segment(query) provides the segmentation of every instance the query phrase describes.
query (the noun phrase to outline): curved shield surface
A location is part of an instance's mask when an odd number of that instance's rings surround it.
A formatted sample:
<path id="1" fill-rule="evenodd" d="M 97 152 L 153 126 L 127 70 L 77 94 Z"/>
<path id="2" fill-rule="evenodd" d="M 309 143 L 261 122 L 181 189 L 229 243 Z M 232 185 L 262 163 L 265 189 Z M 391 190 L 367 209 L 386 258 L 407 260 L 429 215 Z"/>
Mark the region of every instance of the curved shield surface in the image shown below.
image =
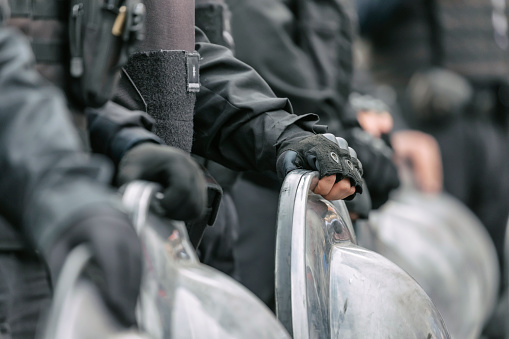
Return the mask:
<path id="1" fill-rule="evenodd" d="M 69 256 L 63 268 L 55 290 L 54 298 L 49 315 L 37 336 L 40 339 L 93 339 L 97 338 L 112 339 L 151 339 L 142 334 L 134 331 L 126 331 L 115 319 L 105 305 L 96 286 L 83 275 L 92 257 L 89 248 L 83 245 L 74 250 Z"/>
<path id="2" fill-rule="evenodd" d="M 87 248 L 78 248 L 65 263 L 69 273 L 63 273 L 59 281 L 44 335 L 39 339 L 178 339 L 271 339 L 275 338 L 290 339 L 288 333 L 270 310 L 249 291 L 231 278 L 222 273 L 204 265 L 200 264 L 187 236 L 187 232 L 184 223 L 158 218 L 149 213 L 149 206 L 157 199 L 158 185 L 144 182 L 133 182 L 126 187 L 122 200 L 130 212 L 141 241 L 144 258 L 144 268 L 140 298 L 137 307 L 138 324 L 143 334 L 135 332 L 123 332 L 102 301 L 96 287 L 81 275 L 91 256 Z"/>
<path id="3" fill-rule="evenodd" d="M 124 202 L 133 213 L 133 217 L 145 254 L 144 276 L 138 312 L 140 326 L 154 339 L 187 338 L 227 339 L 231 338 L 256 339 L 289 338 L 288 333 L 266 306 L 245 288 L 231 278 L 220 272 L 204 265 L 200 264 L 187 236 L 187 232 L 184 223 L 152 217 L 146 212 L 157 191 L 154 185 L 137 181 L 127 187 L 124 194 Z"/>
<path id="4" fill-rule="evenodd" d="M 331 203 L 309 191 L 318 181 L 316 172 L 298 170 L 290 173 L 285 180 L 280 195 L 276 257 L 276 306 L 278 318 L 295 338 L 450 338 L 440 315 L 427 295 L 415 281 L 399 267 L 380 255 L 356 245 L 355 235 L 344 203 L 340 201 Z"/>
<path id="5" fill-rule="evenodd" d="M 497 256 L 492 241 L 480 222 L 467 208 L 453 198 L 444 194 L 436 195 L 427 195 L 406 187 L 395 193 L 388 203 L 379 210 L 371 213 L 369 221 L 358 225 L 357 232 L 360 245 L 383 255 L 409 273 L 423 288 L 433 301 L 443 318 L 452 338 L 478 339 L 485 322 L 493 310 L 497 298 L 499 277 Z"/>

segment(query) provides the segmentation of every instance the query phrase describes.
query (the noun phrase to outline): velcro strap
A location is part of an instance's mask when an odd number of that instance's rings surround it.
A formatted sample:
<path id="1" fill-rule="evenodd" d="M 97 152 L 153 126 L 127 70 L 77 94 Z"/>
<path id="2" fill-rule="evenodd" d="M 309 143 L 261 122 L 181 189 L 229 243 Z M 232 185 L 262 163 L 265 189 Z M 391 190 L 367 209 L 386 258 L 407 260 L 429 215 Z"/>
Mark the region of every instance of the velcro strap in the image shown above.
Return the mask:
<path id="1" fill-rule="evenodd" d="M 156 121 L 154 133 L 167 144 L 191 152 L 193 133 L 194 106 L 196 93 L 199 89 L 199 54 L 180 51 L 162 51 L 140 52 L 131 55 L 125 69 L 127 74 L 147 105 L 147 111 Z"/>
<path id="2" fill-rule="evenodd" d="M 60 63 L 64 61 L 64 55 L 63 57 L 64 49 L 63 44 L 58 41 L 40 41 L 36 40 L 31 42 L 31 44 L 35 57 L 37 63 Z"/>
<path id="3" fill-rule="evenodd" d="M 65 0 L 9 0 L 9 5 L 11 9 L 11 17 L 27 17 L 37 19 L 55 19 L 62 20 L 66 18 L 65 4 Z"/>

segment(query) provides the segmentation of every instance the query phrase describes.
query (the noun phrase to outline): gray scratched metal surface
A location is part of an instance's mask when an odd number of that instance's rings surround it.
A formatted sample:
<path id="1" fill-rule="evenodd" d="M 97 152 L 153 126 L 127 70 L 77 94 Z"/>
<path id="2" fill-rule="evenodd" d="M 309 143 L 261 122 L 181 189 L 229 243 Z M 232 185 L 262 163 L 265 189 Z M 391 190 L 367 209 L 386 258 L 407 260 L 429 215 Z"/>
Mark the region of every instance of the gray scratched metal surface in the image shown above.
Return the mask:
<path id="1" fill-rule="evenodd" d="M 283 185 L 280 198 L 276 255 L 276 308 L 279 319 L 295 339 L 322 338 L 450 338 L 440 315 L 429 298 L 419 285 L 409 275 L 396 265 L 380 255 L 356 245 L 354 232 L 343 202 L 329 202 L 308 191 L 317 183 L 317 173 L 304 171 L 294 171 L 287 176 Z"/>
<path id="2" fill-rule="evenodd" d="M 497 257 L 493 244 L 479 220 L 465 207 L 455 199 L 445 194 L 435 195 L 427 195 L 405 186 L 395 194 L 388 203 L 378 211 L 372 212 L 367 223 L 359 224 L 357 230 L 360 245 L 381 254 L 397 264 L 416 279 L 437 306 L 452 337 L 459 339 L 475 339 L 479 337 L 484 323 L 493 310 L 497 298 L 499 277 Z"/>

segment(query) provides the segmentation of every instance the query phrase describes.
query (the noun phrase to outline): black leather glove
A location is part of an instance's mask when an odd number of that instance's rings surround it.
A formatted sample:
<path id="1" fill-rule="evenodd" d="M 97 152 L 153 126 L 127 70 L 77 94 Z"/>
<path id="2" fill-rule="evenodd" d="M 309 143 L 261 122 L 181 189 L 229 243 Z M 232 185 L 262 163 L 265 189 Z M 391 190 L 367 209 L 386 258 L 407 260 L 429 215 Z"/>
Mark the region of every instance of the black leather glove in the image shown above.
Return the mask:
<path id="1" fill-rule="evenodd" d="M 337 143 L 332 141 L 321 135 L 314 135 L 291 142 L 279 150 L 277 160 L 277 168 L 278 176 L 282 179 L 292 170 L 299 169 L 318 170 L 320 179 L 326 176 L 336 175 L 336 182 L 346 178 L 350 179 L 352 186 L 355 186 L 356 193 L 362 193 L 362 166 L 359 161 L 351 156 L 347 146 L 341 149 Z M 352 200 L 355 194 L 347 198 Z"/>
<path id="2" fill-rule="evenodd" d="M 373 207 L 375 209 L 379 207 L 388 200 L 390 192 L 400 185 L 397 168 L 392 159 L 392 150 L 383 140 L 376 138 L 359 128 L 353 128 L 345 131 L 342 135 L 348 142 L 349 145 L 356 150 L 358 157 L 363 164 L 365 181 L 371 196 Z"/>
<path id="3" fill-rule="evenodd" d="M 41 250 L 50 269 L 54 282 L 56 282 L 66 258 L 73 248 L 82 244 L 88 245 L 93 255 L 93 263 L 100 271 L 95 280 L 108 306 L 122 324 L 128 327 L 136 324 L 135 308 L 139 294 L 142 272 L 141 246 L 137 235 L 127 216 L 115 209 L 103 207 L 93 211 L 69 228 L 53 242 Z"/>
<path id="4" fill-rule="evenodd" d="M 143 143 L 129 150 L 120 161 L 117 177 L 119 186 L 134 180 L 144 180 L 156 182 L 162 185 L 164 189 L 164 196 L 160 204 L 166 212 L 166 217 L 176 220 L 190 221 L 200 218 L 205 211 L 207 198 L 207 185 L 198 165 L 191 159 L 190 155 L 179 149 L 168 146 L 149 143 Z"/>

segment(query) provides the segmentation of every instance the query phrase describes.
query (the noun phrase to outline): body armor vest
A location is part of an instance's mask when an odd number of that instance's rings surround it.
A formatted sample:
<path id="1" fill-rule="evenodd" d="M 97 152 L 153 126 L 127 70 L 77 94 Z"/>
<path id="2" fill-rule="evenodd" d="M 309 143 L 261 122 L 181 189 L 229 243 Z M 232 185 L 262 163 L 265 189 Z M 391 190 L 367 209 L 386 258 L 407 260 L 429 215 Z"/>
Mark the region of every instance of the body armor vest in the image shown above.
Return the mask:
<path id="1" fill-rule="evenodd" d="M 36 67 L 43 76 L 64 90 L 68 87 L 65 69 L 65 65 L 67 46 L 66 40 L 67 28 L 68 8 L 66 1 L 60 0 L 49 1 L 23 0 L 9 0 L 9 4 L 11 9 L 11 18 L 8 22 L 8 25 L 13 26 L 19 29 L 27 36 L 31 43 L 37 63 Z"/>
<path id="2" fill-rule="evenodd" d="M 444 67 L 478 83 L 486 83 L 509 77 L 509 48 L 506 33 L 503 29 L 504 21 L 507 26 L 507 10 L 504 5 L 499 9 L 488 0 L 471 0 L 467 1 L 437 0 L 432 1 L 420 0 L 405 3 L 386 26 L 371 37 L 373 44 L 373 73 L 377 80 L 397 87 L 406 85 L 411 76 L 416 72 L 434 66 Z"/>

